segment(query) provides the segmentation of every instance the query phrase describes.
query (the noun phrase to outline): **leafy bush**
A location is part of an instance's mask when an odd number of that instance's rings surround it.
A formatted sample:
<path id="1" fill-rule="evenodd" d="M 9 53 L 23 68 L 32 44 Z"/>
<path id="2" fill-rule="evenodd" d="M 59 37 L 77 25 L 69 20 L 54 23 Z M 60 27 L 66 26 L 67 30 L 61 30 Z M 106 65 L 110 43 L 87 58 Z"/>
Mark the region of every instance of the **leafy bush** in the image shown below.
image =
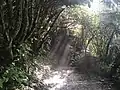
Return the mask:
<path id="1" fill-rule="evenodd" d="M 12 64 L 12 66 L 11 64 L 9 68 L 8 66 L 8 69 L 1 75 L 0 80 L 0 89 L 3 90 L 13 90 L 17 88 L 21 88 L 23 85 L 27 85 L 29 80 L 28 81 L 28 76 L 26 72 L 24 72 L 26 71 L 21 68 L 15 66 L 15 64 Z"/>

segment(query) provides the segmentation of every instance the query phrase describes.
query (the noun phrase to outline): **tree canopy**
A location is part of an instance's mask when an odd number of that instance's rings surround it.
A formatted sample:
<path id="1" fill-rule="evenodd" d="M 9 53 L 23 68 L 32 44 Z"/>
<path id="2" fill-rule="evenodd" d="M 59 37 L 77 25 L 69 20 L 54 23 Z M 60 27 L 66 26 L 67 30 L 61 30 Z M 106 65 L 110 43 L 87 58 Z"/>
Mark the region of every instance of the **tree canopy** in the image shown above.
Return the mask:
<path id="1" fill-rule="evenodd" d="M 66 50 L 66 46 L 71 46 L 67 49 L 71 50 L 69 55 L 67 51 L 67 56 L 68 54 L 70 60 L 69 64 L 75 65 L 77 63 L 76 67 L 80 67 L 79 63 L 83 56 L 89 57 L 88 54 L 94 57 L 92 59 L 98 58 L 101 70 L 103 70 L 106 75 L 116 82 L 120 81 L 120 55 L 119 38 L 120 34 L 119 27 L 120 21 L 119 23 L 120 16 L 119 18 L 120 13 L 118 12 L 97 15 L 89 11 L 90 4 L 93 0 L 0 0 L 0 90 L 13 90 L 20 89 L 24 86 L 29 86 L 32 81 L 34 77 L 33 72 L 40 66 L 35 62 L 39 61 L 39 62 L 49 57 L 47 57 L 53 48 L 58 48 L 55 50 L 55 54 L 63 55 L 65 50 Z M 109 20 L 103 17 L 108 15 Z M 56 61 L 51 60 L 52 63 Z M 44 86 L 42 83 L 40 87 Z M 85 6 L 88 5 L 88 7 Z M 101 20 L 104 19 L 104 21 Z M 50 62 L 50 57 L 49 60 Z"/>

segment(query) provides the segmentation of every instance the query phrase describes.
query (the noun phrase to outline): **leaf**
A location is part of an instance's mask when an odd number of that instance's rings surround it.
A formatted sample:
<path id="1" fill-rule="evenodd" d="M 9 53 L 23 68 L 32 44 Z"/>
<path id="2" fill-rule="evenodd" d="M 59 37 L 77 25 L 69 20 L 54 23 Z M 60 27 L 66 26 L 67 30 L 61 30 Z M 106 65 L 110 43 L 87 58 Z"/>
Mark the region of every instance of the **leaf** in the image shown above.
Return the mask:
<path id="1" fill-rule="evenodd" d="M 3 88 L 3 82 L 1 78 L 0 81 L 0 88 Z"/>

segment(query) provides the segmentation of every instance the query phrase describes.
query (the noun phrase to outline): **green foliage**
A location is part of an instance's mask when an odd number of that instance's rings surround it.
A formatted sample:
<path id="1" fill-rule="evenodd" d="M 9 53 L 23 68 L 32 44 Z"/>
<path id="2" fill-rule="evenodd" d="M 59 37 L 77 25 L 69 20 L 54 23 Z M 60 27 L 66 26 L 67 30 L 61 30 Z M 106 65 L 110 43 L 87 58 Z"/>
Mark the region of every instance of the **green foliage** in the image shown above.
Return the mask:
<path id="1" fill-rule="evenodd" d="M 59 5 L 60 2 L 53 0 L 48 1 L 44 0 L 38 1 L 40 0 L 4 0 L 0 1 L 0 75 L 1 73 L 0 82 L 1 80 L 0 85 L 1 89 L 6 90 L 11 90 L 17 88 L 21 88 L 22 85 L 27 83 L 25 82 L 28 81 L 28 74 L 32 74 L 30 68 L 33 68 L 34 58 L 42 52 L 39 52 L 40 48 L 43 52 L 43 45 L 46 41 L 46 40 L 50 33 L 53 29 L 52 29 L 56 21 L 60 14 L 64 9 L 62 9 Z"/>
<path id="2" fill-rule="evenodd" d="M 92 55 L 99 57 L 100 60 L 99 65 L 101 70 L 101 74 L 106 76 L 116 81 L 120 81 L 120 54 L 120 50 L 119 46 L 120 44 L 119 39 L 120 35 L 119 26 L 119 12 L 104 14 L 109 17 L 108 20 L 108 22 L 110 18 L 110 22 L 109 23 L 106 23 L 100 20 L 100 18 L 102 14 L 98 15 L 94 15 L 92 12 L 91 14 L 87 8 L 83 6 L 73 6 L 71 7 L 66 9 L 63 13 L 63 17 L 66 16 L 67 16 L 63 21 L 69 22 L 68 27 L 70 24 L 70 27 L 64 29 L 73 31 L 71 35 L 72 39 L 72 43 L 73 49 L 70 55 L 71 63 L 74 67 L 76 63 L 81 62 L 80 58 L 82 57 L 82 53 L 86 53 L 85 52 L 84 50 L 88 50 L 88 52 Z M 80 28 L 76 26 L 80 26 L 80 25 L 84 27 L 82 28 Z M 64 24 L 68 25 L 66 23 Z M 78 33 L 76 34 L 73 33 Z M 107 22 L 107 20 L 105 21 Z M 115 22 L 112 22 L 113 21 Z M 83 52 L 82 51 L 83 49 Z"/>
<path id="3" fill-rule="evenodd" d="M 28 76 L 24 70 L 18 67 L 16 67 L 13 63 L 12 66 L 11 64 L 9 68 L 8 66 L 8 68 L 2 75 L 0 79 L 1 80 L 0 84 L 0 88 L 3 90 L 12 90 L 16 88 L 21 88 L 23 84 L 24 85 L 27 85 L 29 80 L 28 81 Z"/>
<path id="4" fill-rule="evenodd" d="M 0 88 L 3 88 L 3 81 L 4 80 L 0 79 Z"/>
<path id="5" fill-rule="evenodd" d="M 99 57 L 102 61 L 101 65 L 103 70 L 106 72 L 110 73 L 110 76 L 114 78 L 119 78 L 120 76 L 120 65 L 119 58 L 120 50 L 119 46 L 115 43 L 114 45 L 113 43 L 114 39 L 119 36 L 120 33 L 118 29 L 119 29 L 119 13 L 115 14 L 117 18 L 116 19 L 118 23 L 117 22 L 118 27 L 112 23 L 106 24 L 108 25 L 102 25 L 104 26 L 101 31 L 99 16 L 89 12 L 88 8 L 87 8 L 83 6 L 72 6 L 65 9 L 60 7 L 65 3 L 57 0 L 4 0 L 0 0 L 0 75 L 0 89 L 3 90 L 13 90 L 17 88 L 21 88 L 23 86 L 28 84 L 29 83 L 28 79 L 29 75 L 34 74 L 32 73 L 35 67 L 35 61 L 37 56 L 42 57 L 46 57 L 46 53 L 52 48 L 52 40 L 54 41 L 58 35 L 59 34 L 63 35 L 61 34 L 67 35 L 67 32 L 71 33 L 69 35 L 71 39 L 72 37 L 72 42 L 73 50 L 71 56 L 72 65 L 73 64 L 80 60 L 80 59 L 82 51 L 83 50 L 85 54 L 87 50 L 93 55 L 99 56 Z M 67 0 L 65 4 L 66 5 L 70 5 Z"/>

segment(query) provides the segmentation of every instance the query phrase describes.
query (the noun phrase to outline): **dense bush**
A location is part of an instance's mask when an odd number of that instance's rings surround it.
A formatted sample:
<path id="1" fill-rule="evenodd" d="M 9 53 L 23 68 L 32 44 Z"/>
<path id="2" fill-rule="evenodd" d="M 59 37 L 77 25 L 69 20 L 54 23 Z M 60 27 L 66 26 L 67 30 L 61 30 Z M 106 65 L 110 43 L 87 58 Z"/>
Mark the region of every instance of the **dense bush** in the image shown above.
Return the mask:
<path id="1" fill-rule="evenodd" d="M 119 30 L 118 26 L 112 23 L 104 24 L 102 29 L 100 26 L 100 22 L 99 17 L 98 15 L 89 15 L 90 13 L 86 10 L 89 8 L 85 8 L 82 6 L 77 6 L 67 7 L 67 9 L 63 8 L 62 5 L 71 5 L 76 3 L 77 2 L 72 2 L 61 0 L 25 0 L 0 0 L 0 89 L 3 90 L 10 90 L 23 87 L 24 85 L 28 85 L 32 74 L 35 69 L 36 65 L 35 63 L 37 56 L 42 57 L 46 57 L 46 53 L 48 53 L 53 46 L 54 48 L 53 44 L 57 36 L 69 36 L 72 43 L 71 47 L 72 45 L 71 57 L 70 57 L 72 62 L 69 62 L 73 65 L 78 62 L 80 62 L 81 56 L 82 58 L 82 51 L 84 51 L 84 55 L 83 56 L 87 54 L 87 49 L 90 53 L 90 55 L 99 57 L 101 61 L 101 70 L 104 70 L 104 73 L 111 78 L 116 81 L 120 81 L 120 55 L 119 40 L 115 39 L 118 38 L 120 33 Z M 118 13 L 116 14 L 115 15 L 117 20 L 119 20 L 119 13 Z M 84 1 L 80 3 L 86 3 L 85 0 Z M 87 0 L 89 5 L 89 0 Z M 118 41 L 117 43 L 113 41 Z"/>
<path id="2" fill-rule="evenodd" d="M 54 25 L 59 16 L 64 9 L 64 8 L 61 7 L 64 5 L 69 5 L 74 4 L 77 2 L 72 3 L 68 1 L 60 0 L 0 0 L 0 82 L 0 89 L 5 90 L 16 88 L 20 88 L 23 83 L 25 84 L 24 80 L 26 79 L 27 83 L 29 75 L 27 74 L 32 74 L 32 71 L 29 69 L 33 67 L 34 67 L 35 57 L 39 56 L 37 55 L 43 56 L 43 52 L 46 53 L 46 49 L 47 51 L 49 47 L 47 46 L 51 43 L 48 43 L 51 41 L 49 37 L 53 37 L 51 33 L 55 31 Z"/>
<path id="3" fill-rule="evenodd" d="M 33 58 L 38 55 L 39 55 L 39 51 L 49 34 L 52 29 L 53 26 L 58 17 L 63 10 L 59 5 L 61 3 L 58 1 L 50 0 L 52 1 L 42 0 L 43 1 L 35 0 L 3 0 L 1 1 L 0 2 L 0 82 L 0 89 L 5 90 L 9 90 L 17 88 L 21 88 L 22 85 L 27 85 L 27 84 L 29 80 L 29 75 L 31 75 L 32 74 L 30 69 L 35 61 L 33 61 Z"/>

